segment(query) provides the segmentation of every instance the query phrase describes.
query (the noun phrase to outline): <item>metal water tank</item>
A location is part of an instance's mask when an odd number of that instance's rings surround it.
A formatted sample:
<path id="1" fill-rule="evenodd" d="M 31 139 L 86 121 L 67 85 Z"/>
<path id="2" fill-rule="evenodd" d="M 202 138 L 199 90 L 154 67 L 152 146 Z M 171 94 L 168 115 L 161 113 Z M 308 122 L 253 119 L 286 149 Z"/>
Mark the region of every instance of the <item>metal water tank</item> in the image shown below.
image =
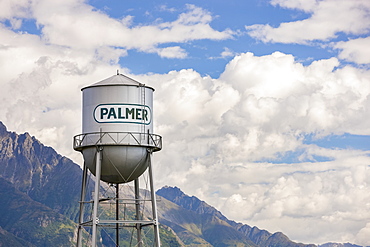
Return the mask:
<path id="1" fill-rule="evenodd" d="M 128 77 L 121 74 L 118 74 L 81 89 L 83 99 L 82 134 L 74 137 L 74 149 L 82 152 L 86 166 L 95 176 L 96 153 L 99 148 L 102 152 L 101 175 L 101 180 L 111 183 L 124 183 L 129 182 L 137 178 L 145 171 L 148 166 L 151 152 L 159 151 L 162 146 L 162 141 L 160 136 L 153 134 L 153 95 L 154 89 Z"/>

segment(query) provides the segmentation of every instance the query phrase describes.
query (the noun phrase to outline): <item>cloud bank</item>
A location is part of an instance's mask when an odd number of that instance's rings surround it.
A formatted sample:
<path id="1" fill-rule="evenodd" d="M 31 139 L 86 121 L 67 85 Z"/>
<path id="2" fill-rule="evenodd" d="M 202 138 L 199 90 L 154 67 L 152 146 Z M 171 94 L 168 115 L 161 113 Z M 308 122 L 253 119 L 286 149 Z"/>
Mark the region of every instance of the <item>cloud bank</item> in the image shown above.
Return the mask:
<path id="1" fill-rule="evenodd" d="M 366 225 L 369 219 L 369 151 L 333 148 L 327 148 L 305 143 L 305 137 L 310 134 L 318 138 L 347 132 L 352 134 L 369 135 L 370 79 L 369 71 L 348 67 L 338 68 L 339 63 L 335 58 L 317 61 L 308 66 L 296 62 L 292 56 L 277 52 L 270 55 L 258 57 L 248 52 L 237 56 L 228 64 L 220 78 L 201 77 L 197 72 L 191 70 L 173 71 L 167 74 L 144 76 L 139 78 L 156 88 L 156 131 L 164 137 L 164 151 L 156 155 L 160 184 L 168 183 L 177 185 L 186 190 L 193 191 L 210 202 L 231 218 L 276 231 L 283 231 L 294 239 L 309 242 L 314 238 L 317 244 L 326 241 L 356 241 L 363 244 L 369 244 L 363 233 L 368 231 Z M 278 163 L 279 157 L 294 153 L 299 154 L 295 164 Z M 326 162 L 318 161 L 319 157 L 329 158 Z"/>

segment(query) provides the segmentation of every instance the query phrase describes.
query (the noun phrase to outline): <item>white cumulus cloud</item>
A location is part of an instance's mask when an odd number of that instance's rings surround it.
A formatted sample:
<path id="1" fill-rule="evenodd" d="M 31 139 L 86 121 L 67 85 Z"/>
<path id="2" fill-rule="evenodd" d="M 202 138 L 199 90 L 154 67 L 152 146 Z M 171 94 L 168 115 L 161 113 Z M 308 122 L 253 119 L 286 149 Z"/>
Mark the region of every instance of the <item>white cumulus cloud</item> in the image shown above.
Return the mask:
<path id="1" fill-rule="evenodd" d="M 337 42 L 339 43 L 334 44 L 334 48 L 340 49 L 339 58 L 343 59 L 360 64 L 370 64 L 370 46 L 369 48 L 370 41 L 370 37 L 365 37 L 367 38 L 359 38 L 347 41 Z"/>
<path id="2" fill-rule="evenodd" d="M 308 19 L 282 23 L 277 27 L 273 27 L 267 24 L 257 24 L 246 27 L 250 35 L 265 42 L 298 43 L 304 43 L 316 40 L 327 40 L 335 37 L 341 32 L 348 34 L 367 34 L 370 30 L 368 24 L 370 20 L 369 14 L 370 8 L 370 3 L 366 0 L 347 1 L 343 0 L 299 1 L 285 0 L 274 1 L 271 3 L 286 8 L 291 8 L 301 10 L 312 14 Z"/>

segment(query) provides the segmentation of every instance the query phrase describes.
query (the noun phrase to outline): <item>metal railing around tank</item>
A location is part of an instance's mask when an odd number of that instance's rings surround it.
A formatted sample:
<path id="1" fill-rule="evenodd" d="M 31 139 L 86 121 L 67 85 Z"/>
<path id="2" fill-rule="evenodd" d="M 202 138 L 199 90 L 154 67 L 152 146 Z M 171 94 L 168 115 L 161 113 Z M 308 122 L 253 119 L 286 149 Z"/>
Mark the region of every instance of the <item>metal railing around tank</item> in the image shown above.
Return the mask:
<path id="1" fill-rule="evenodd" d="M 96 146 L 100 145 L 107 146 L 120 146 L 141 146 L 146 147 L 150 149 L 154 152 L 158 151 L 162 149 L 162 137 L 158 135 L 154 134 L 146 133 L 124 132 L 94 132 L 92 133 L 87 133 L 74 136 L 73 148 L 77 151 L 82 151 L 83 148 L 91 146 Z"/>

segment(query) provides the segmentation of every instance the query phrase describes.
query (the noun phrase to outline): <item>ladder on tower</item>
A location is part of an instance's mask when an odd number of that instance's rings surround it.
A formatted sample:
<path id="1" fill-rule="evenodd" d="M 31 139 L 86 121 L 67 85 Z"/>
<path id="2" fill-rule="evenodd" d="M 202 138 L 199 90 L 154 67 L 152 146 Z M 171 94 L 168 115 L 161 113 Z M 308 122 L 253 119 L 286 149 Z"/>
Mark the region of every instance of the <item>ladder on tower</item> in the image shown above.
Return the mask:
<path id="1" fill-rule="evenodd" d="M 146 99 L 145 90 L 145 84 L 141 84 L 140 82 L 140 101 L 142 116 L 140 131 L 141 139 L 143 141 L 145 141 L 146 135 L 145 126 L 146 126 L 144 117 L 145 105 L 145 97 Z"/>

